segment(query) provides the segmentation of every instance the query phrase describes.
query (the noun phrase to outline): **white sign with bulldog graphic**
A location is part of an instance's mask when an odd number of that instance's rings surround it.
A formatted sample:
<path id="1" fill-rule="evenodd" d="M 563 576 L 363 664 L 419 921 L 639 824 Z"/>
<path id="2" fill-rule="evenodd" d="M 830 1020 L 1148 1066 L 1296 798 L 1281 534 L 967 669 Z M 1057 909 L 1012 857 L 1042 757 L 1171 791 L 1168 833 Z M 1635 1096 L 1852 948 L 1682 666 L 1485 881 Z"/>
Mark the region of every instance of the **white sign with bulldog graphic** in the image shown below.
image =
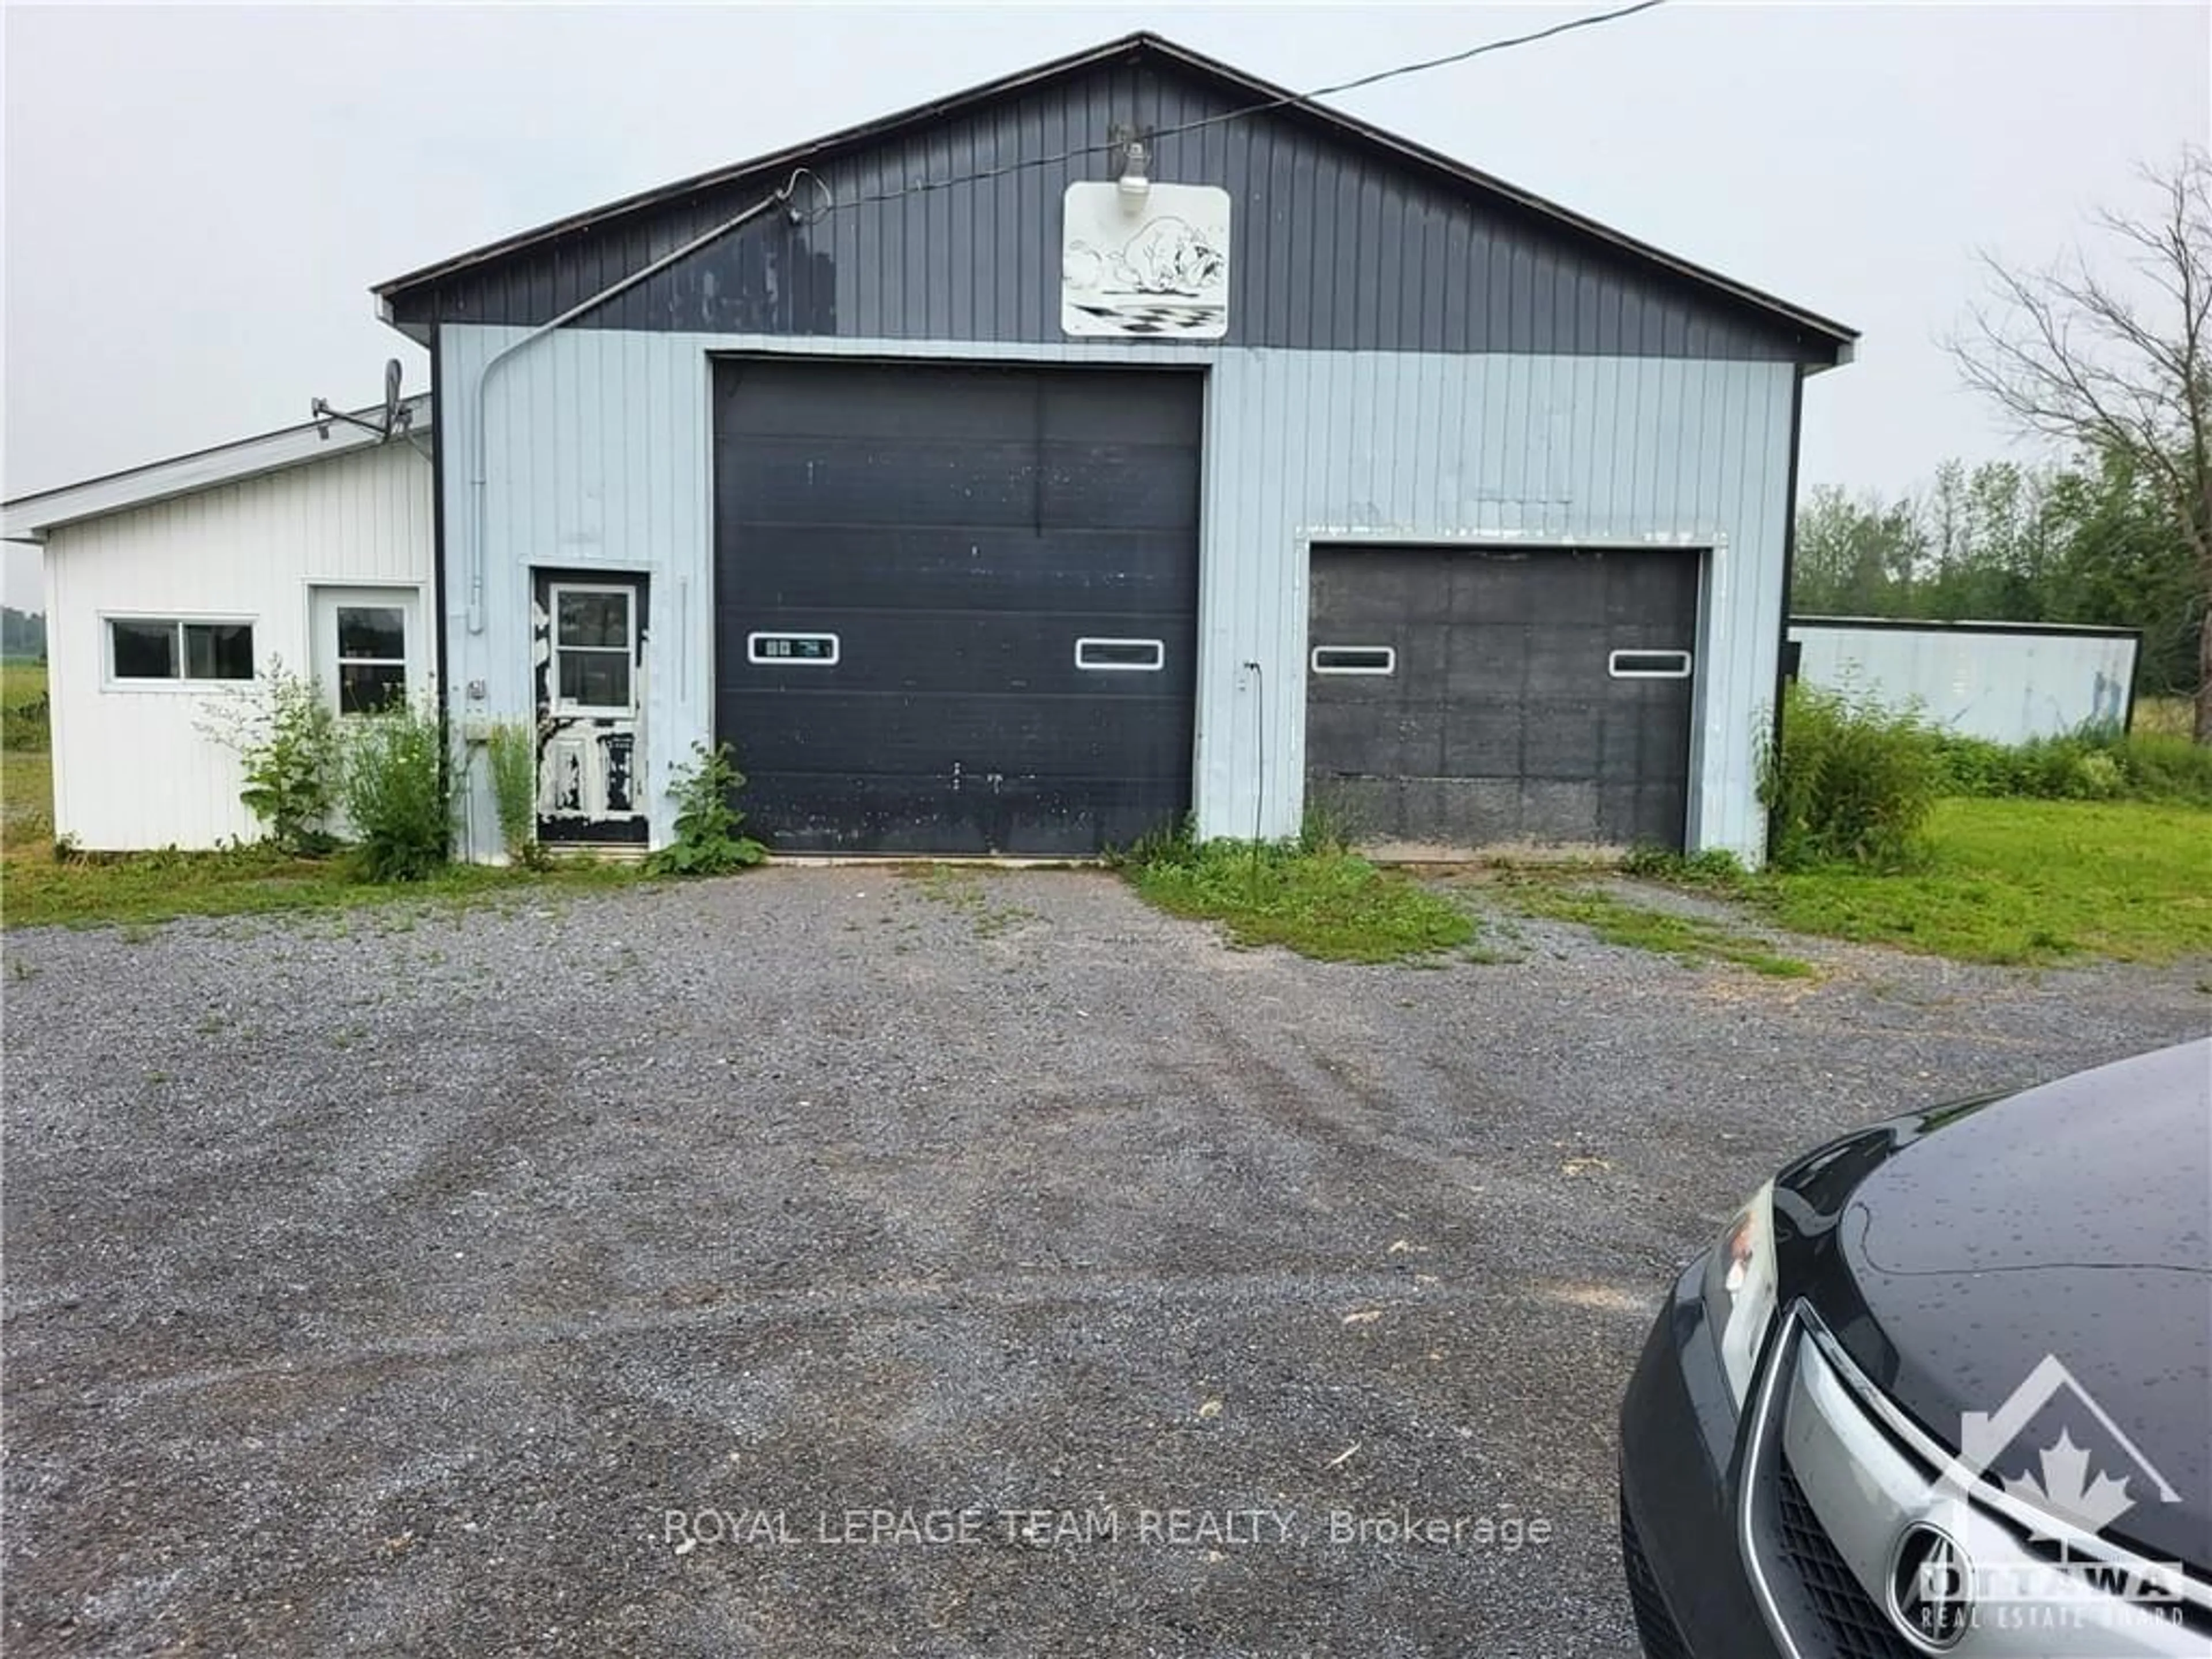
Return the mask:
<path id="1" fill-rule="evenodd" d="M 1231 198 L 1225 190 L 1213 186 L 1153 184 L 1143 194 L 1133 194 L 1109 181 L 1071 184 L 1064 199 L 1062 329 L 1067 336 L 1221 339 L 1227 325 Z"/>

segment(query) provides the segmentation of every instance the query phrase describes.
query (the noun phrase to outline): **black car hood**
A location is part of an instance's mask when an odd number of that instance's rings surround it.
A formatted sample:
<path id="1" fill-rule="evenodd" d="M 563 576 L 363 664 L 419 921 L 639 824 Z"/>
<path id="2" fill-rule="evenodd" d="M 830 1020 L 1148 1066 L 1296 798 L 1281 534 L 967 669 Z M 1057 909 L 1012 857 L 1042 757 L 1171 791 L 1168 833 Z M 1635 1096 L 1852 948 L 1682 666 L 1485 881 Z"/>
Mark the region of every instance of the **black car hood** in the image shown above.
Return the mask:
<path id="1" fill-rule="evenodd" d="M 1859 1365 L 1929 1434 L 1958 1452 L 1966 1413 L 1997 1413 L 2053 1358 L 2078 1387 L 2053 1407 L 2091 1400 L 2139 1455 L 2138 1467 L 2101 1471 L 2129 1479 L 2130 1507 L 2103 1530 L 2155 1555 L 2212 1571 L 2212 1042 L 2200 1042 L 2107 1066 L 2002 1100 L 1971 1103 L 1890 1123 L 1822 1149 L 1778 1179 L 1775 1207 L 1785 1295 L 1804 1294 Z M 1995 1474 L 2036 1472 L 2039 1449 L 2026 1437 L 1991 1465 Z"/>

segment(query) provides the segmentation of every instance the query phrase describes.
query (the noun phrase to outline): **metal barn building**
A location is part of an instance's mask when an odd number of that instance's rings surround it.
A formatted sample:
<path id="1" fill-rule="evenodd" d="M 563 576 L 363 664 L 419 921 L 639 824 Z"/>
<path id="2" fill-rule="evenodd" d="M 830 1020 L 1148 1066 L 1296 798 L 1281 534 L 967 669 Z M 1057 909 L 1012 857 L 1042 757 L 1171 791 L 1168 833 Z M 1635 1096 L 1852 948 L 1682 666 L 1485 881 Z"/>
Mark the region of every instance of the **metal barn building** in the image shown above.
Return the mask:
<path id="1" fill-rule="evenodd" d="M 702 741 L 735 747 L 751 826 L 786 853 L 1087 854 L 1190 812 L 1204 836 L 1288 835 L 1314 797 L 1370 837 L 1402 845 L 1654 842 L 1760 854 L 1753 740 L 1776 700 L 1802 380 L 1850 358 L 1852 331 L 1650 248 L 1460 164 L 1143 33 L 857 129 L 584 213 L 381 284 L 383 314 L 434 356 L 447 695 L 461 734 L 538 714 L 543 831 L 562 841 L 658 842 L 671 835 L 670 773 Z"/>
<path id="2" fill-rule="evenodd" d="M 58 831 L 89 848 L 202 846 L 254 834 L 233 757 L 206 734 L 209 699 L 276 658 L 343 686 L 438 686 L 460 746 L 511 720 L 535 722 L 542 837 L 620 850 L 672 836 L 672 775 L 702 744 L 729 742 L 748 775 L 748 825 L 786 854 L 1089 855 L 1185 817 L 1205 836 L 1290 835 L 1310 802 L 1396 849 L 1647 842 L 1761 854 L 1753 742 L 1776 703 L 1803 379 L 1850 357 L 1852 331 L 1645 246 L 1460 164 L 1145 33 L 794 149 L 595 210 L 382 284 L 383 315 L 430 350 L 434 386 L 405 443 L 305 427 L 7 504 L 7 534 L 46 543 Z M 464 765 L 465 854 L 501 857 L 483 765 Z"/>
<path id="3" fill-rule="evenodd" d="M 2006 744 L 2067 735 L 2091 727 L 2124 732 L 2132 720 L 2139 629 L 2050 623 L 1803 617 L 1790 619 L 1784 651 L 1785 672 L 1810 686 L 1917 715 L 1938 729 Z"/>
<path id="4" fill-rule="evenodd" d="M 55 835 L 88 850 L 200 849 L 259 838 L 264 828 L 241 802 L 240 759 L 222 737 L 252 683 L 275 662 L 317 678 L 340 714 L 376 708 L 394 692 L 426 693 L 435 659 L 431 409 L 419 396 L 392 409 L 399 435 L 382 442 L 362 410 L 8 501 L 0 532 L 44 549 Z"/>

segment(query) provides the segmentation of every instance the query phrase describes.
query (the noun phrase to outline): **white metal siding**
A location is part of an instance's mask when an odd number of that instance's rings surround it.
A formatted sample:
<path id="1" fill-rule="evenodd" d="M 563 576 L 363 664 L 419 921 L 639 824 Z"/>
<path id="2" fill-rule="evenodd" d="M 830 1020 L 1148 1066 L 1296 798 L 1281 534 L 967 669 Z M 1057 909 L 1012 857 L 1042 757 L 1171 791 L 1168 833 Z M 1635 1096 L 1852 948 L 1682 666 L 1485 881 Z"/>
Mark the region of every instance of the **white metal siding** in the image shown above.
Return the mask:
<path id="1" fill-rule="evenodd" d="M 2118 726 L 2125 720 L 2137 648 L 2135 638 L 2112 635 L 2010 633 L 1979 629 L 1911 629 L 1791 626 L 1790 637 L 1802 645 L 1798 677 L 1807 685 L 1868 696 L 1893 709 L 1916 708 L 1930 723 L 1950 731 L 2008 744 L 2069 733 L 2091 722 Z"/>
<path id="2" fill-rule="evenodd" d="M 201 730 L 210 711 L 240 687 L 204 682 L 124 686 L 107 684 L 105 617 L 112 615 L 252 619 L 257 666 L 275 657 L 299 673 L 310 669 L 308 588 L 316 582 L 372 582 L 421 587 L 422 660 L 434 661 L 432 490 L 429 463 L 410 445 L 398 442 L 55 529 L 46 545 L 56 831 L 93 850 L 213 847 L 229 838 L 254 839 L 261 827 L 238 799 L 240 781 L 236 756 Z"/>
<path id="3" fill-rule="evenodd" d="M 483 363 L 523 330 L 443 325 L 438 418 L 445 434 L 450 671 L 460 714 L 525 719 L 530 711 L 526 571 L 533 564 L 648 571 L 659 664 L 647 720 L 657 737 L 642 776 L 658 842 L 666 836 L 668 767 L 711 732 L 713 541 L 709 352 L 766 351 L 1042 362 L 1208 364 L 1194 803 L 1203 835 L 1287 834 L 1302 811 L 1307 544 L 1321 538 L 1681 544 L 1709 549 L 1688 844 L 1759 858 L 1764 837 L 1752 776 L 1754 732 L 1771 714 L 1786 524 L 1794 367 L 1761 362 L 1196 348 L 1015 345 L 584 331 L 541 337 L 495 370 L 485 398 L 483 631 L 467 627 L 476 525 L 471 477 L 477 378 Z M 487 798 L 472 805 L 478 853 L 492 851 Z"/>

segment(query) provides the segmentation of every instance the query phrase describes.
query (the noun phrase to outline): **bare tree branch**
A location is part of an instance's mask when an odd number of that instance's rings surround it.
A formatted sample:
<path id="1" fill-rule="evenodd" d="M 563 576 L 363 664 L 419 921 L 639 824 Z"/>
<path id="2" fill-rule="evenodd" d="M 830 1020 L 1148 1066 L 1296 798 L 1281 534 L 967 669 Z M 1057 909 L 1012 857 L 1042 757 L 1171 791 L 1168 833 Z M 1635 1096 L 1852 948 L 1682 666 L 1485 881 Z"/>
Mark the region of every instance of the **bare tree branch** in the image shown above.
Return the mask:
<path id="1" fill-rule="evenodd" d="M 2017 270 L 1989 252 L 1981 255 L 1990 299 L 1970 309 L 1966 325 L 1946 343 L 1964 382 L 1991 402 L 2017 428 L 2126 461 L 2159 485 L 2175 531 L 2195 556 L 2201 579 L 2200 684 L 2195 726 L 2199 742 L 2212 742 L 2212 155 L 2191 146 L 2170 167 L 2138 169 L 2156 204 L 2142 215 L 2106 207 L 2090 216 L 2109 256 L 2101 273 L 2078 251 L 2040 270 Z"/>

